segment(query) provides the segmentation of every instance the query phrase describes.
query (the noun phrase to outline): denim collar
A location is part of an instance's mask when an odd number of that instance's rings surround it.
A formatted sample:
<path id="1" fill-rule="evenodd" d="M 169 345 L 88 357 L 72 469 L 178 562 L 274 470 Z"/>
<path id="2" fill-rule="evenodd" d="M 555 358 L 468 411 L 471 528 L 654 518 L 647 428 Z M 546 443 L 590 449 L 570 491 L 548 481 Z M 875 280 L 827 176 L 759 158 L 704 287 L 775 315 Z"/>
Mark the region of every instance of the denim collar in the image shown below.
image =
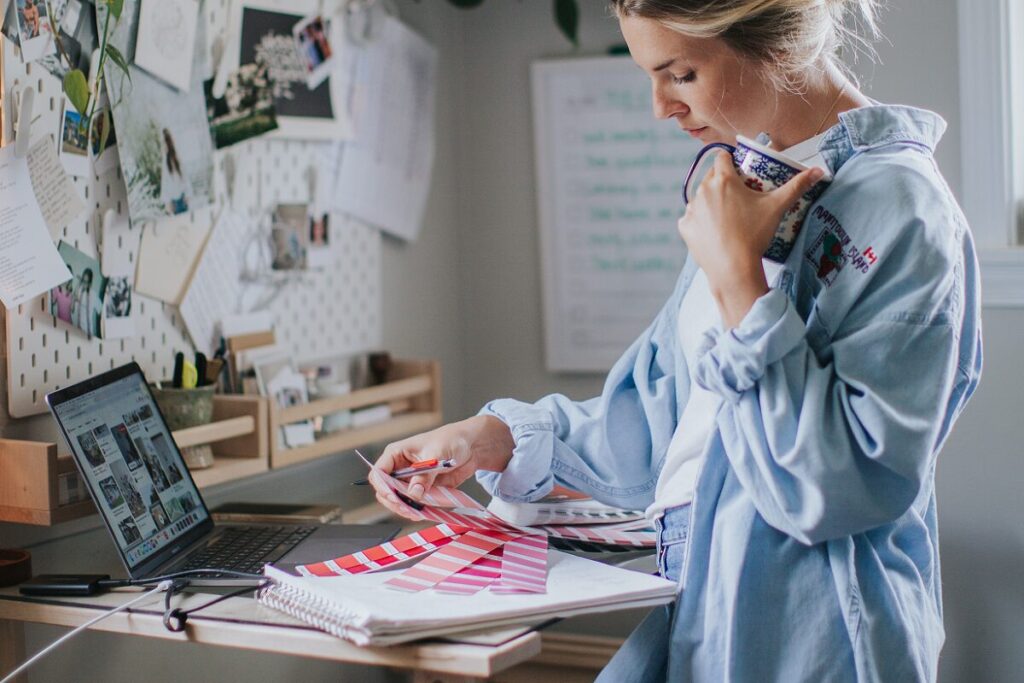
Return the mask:
<path id="1" fill-rule="evenodd" d="M 933 153 L 946 128 L 946 121 L 935 112 L 903 105 L 885 105 L 878 103 L 839 113 L 840 122 L 831 128 L 819 145 L 819 150 L 835 174 L 847 160 L 857 153 L 896 143 L 916 145 L 926 149 L 929 154 Z"/>

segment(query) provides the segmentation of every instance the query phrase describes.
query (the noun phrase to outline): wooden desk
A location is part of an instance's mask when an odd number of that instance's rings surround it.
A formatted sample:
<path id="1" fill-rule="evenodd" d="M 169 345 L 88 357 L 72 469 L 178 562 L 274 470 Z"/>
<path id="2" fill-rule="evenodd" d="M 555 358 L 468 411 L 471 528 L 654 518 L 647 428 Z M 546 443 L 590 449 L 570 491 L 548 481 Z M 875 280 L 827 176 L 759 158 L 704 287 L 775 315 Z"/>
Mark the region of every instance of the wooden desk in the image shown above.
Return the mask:
<path id="1" fill-rule="evenodd" d="M 416 682 L 463 683 L 485 679 L 541 653 L 540 633 L 524 628 L 512 629 L 460 638 L 460 642 L 433 641 L 385 648 L 363 648 L 311 628 L 292 618 L 258 604 L 250 597 L 233 598 L 190 616 L 184 632 L 174 633 L 165 629 L 162 622 L 164 594 L 157 594 L 125 613 L 118 613 L 93 626 L 95 630 L 176 641 L 253 650 L 351 663 L 411 670 Z M 23 623 L 30 622 L 72 627 L 82 624 L 102 611 L 127 601 L 138 592 L 118 591 L 87 598 L 64 598 L 41 601 L 20 596 L 15 588 L 0 589 L 0 677 L 25 660 Z M 207 593 L 174 597 L 174 605 L 185 608 L 199 605 L 211 598 Z"/>

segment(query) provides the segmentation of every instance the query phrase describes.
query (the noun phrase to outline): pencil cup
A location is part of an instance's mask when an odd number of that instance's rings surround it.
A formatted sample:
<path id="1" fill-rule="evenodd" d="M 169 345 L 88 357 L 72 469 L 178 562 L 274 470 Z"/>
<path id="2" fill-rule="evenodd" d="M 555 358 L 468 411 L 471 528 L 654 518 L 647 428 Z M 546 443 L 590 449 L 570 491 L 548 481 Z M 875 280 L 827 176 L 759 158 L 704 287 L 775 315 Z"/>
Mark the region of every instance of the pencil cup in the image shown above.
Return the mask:
<path id="1" fill-rule="evenodd" d="M 169 427 L 173 431 L 184 429 L 210 423 L 213 415 L 214 384 L 190 389 L 163 388 L 151 387 L 155 400 Z M 214 461 L 212 448 L 208 443 L 181 449 L 182 455 L 190 469 L 200 469 L 212 466 Z"/>

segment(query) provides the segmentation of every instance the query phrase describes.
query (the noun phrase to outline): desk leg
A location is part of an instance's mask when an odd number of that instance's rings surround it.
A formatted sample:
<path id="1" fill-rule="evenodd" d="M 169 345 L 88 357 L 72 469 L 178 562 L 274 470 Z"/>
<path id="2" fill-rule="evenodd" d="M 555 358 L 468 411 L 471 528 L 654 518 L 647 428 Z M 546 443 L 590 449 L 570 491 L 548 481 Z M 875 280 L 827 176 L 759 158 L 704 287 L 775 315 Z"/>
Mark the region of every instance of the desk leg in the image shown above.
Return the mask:
<path id="1" fill-rule="evenodd" d="M 21 664 L 25 659 L 24 624 L 19 621 L 0 619 L 0 676 L 4 676 Z M 28 678 L 23 674 L 14 679 L 14 683 L 25 683 Z"/>
<path id="2" fill-rule="evenodd" d="M 420 671 L 415 671 L 412 676 L 411 683 L 481 683 L 486 680 L 470 676 L 465 676 L 453 674 L 439 673 Z"/>

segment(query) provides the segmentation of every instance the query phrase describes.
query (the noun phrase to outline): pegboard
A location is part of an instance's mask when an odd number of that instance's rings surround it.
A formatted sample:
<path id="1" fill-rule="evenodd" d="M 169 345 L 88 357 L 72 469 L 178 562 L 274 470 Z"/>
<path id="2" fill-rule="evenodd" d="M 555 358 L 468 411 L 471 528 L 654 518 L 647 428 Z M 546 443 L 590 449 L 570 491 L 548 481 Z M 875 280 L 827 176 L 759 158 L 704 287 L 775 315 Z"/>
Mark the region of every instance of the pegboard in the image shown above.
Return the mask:
<path id="1" fill-rule="evenodd" d="M 132 292 L 136 336 L 120 339 L 89 338 L 86 333 L 50 315 L 47 294 L 6 312 L 6 337 L 8 412 L 15 418 L 45 412 L 44 394 L 135 359 L 152 380 L 170 377 L 175 351 L 195 352 L 176 306 Z M 320 270 L 309 270 L 276 285 L 252 284 L 245 299 L 264 299 L 251 288 L 283 287 L 266 307 L 273 314 L 278 341 L 299 361 L 356 353 L 381 345 L 380 291 L 380 232 L 342 214 L 330 215 L 330 265 Z M 337 143 L 256 138 L 215 152 L 215 205 L 212 211 L 194 211 L 189 218 L 211 222 L 228 200 L 224 170 L 234 168 L 232 207 L 249 218 L 252 239 L 277 203 L 311 202 L 310 168 L 318 161 L 336 154 Z M 99 258 L 102 218 L 109 208 L 127 217 L 127 202 L 119 168 L 100 176 L 72 178 L 88 209 L 82 217 L 63 229 L 62 239 L 89 255 Z M 2 38 L 5 110 L 10 112 L 11 94 L 16 88 L 30 87 L 36 90 L 34 115 L 42 116 L 38 129 L 57 133 L 63 108 L 62 83 L 38 65 L 22 63 L 17 47 Z M 225 28 L 228 17 L 228 0 L 203 0 L 208 45 Z M 127 242 L 118 245 L 134 262 L 143 226 L 132 224 Z M 10 117 L 5 116 L 4 141 L 11 140 Z"/>

